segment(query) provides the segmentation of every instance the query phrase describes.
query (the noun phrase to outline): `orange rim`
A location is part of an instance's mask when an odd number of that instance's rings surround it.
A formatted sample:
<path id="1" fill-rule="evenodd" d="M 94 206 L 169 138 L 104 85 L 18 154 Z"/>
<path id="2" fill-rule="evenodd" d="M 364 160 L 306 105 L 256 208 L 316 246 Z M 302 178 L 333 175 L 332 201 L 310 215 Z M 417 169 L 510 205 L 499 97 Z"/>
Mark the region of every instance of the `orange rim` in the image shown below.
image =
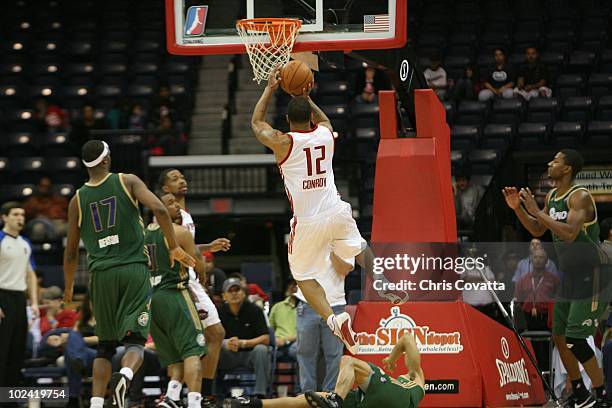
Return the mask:
<path id="1" fill-rule="evenodd" d="M 297 19 L 285 18 L 255 18 L 251 19 L 245 19 L 237 21 L 237 27 L 247 30 L 251 30 L 271 33 L 284 30 L 286 31 L 290 31 L 296 28 L 299 29 L 301 26 L 301 21 Z"/>

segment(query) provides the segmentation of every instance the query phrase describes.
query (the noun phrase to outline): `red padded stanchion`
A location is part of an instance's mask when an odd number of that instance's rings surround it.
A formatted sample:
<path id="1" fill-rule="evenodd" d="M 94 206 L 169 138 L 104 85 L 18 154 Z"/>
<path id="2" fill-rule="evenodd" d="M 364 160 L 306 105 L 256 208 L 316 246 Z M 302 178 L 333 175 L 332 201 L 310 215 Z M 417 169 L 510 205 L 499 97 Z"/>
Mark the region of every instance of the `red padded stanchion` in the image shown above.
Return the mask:
<path id="1" fill-rule="evenodd" d="M 381 138 L 377 157 L 373 211 L 372 241 L 380 243 L 387 242 L 455 242 L 457 236 L 450 170 L 450 131 L 445 121 L 445 111 L 434 92 L 430 90 L 416 90 L 415 95 L 417 126 L 417 137 L 397 139 L 397 130 L 395 92 L 382 90 L 379 94 L 380 108 Z"/>

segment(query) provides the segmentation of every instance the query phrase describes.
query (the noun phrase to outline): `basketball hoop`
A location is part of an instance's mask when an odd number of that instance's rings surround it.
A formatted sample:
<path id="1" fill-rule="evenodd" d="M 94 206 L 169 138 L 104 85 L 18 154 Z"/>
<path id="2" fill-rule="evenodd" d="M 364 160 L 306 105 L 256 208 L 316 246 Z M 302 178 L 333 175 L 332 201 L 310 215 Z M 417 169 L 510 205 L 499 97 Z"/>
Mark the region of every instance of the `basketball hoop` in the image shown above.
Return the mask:
<path id="1" fill-rule="evenodd" d="M 246 47 L 250 62 L 253 68 L 254 80 L 258 83 L 267 79 L 273 70 L 278 67 L 283 66 L 289 61 L 291 52 L 293 48 L 298 31 L 301 26 L 301 21 L 297 19 L 283 18 L 256 18 L 239 20 L 236 25 L 236 29 Z"/>

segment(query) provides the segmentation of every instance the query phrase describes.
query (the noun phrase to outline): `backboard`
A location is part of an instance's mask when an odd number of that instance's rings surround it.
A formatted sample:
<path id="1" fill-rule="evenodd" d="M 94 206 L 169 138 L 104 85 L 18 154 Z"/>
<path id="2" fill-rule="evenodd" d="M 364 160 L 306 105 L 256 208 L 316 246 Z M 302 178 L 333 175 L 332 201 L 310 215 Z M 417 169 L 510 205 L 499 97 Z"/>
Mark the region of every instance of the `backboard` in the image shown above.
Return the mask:
<path id="1" fill-rule="evenodd" d="M 303 22 L 293 52 L 314 51 L 331 51 L 398 48 L 405 44 L 407 28 L 407 0 L 165 0 L 166 8 L 167 48 L 170 53 L 181 55 L 200 55 L 245 53 L 245 48 L 235 28 L 237 20 L 245 18 L 277 17 L 298 18 Z"/>

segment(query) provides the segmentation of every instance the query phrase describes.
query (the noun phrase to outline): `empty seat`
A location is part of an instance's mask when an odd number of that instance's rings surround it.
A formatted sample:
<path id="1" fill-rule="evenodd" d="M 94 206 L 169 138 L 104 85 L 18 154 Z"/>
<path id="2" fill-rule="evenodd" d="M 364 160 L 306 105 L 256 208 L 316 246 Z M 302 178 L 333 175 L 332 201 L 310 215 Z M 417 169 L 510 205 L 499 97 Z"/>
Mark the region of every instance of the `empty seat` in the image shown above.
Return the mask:
<path id="1" fill-rule="evenodd" d="M 574 51 L 569 58 L 567 67 L 570 72 L 580 73 L 589 72 L 594 67 L 596 60 L 596 56 L 594 52 L 582 51 Z"/>
<path id="2" fill-rule="evenodd" d="M 585 140 L 585 145 L 589 147 L 594 147 L 609 148 L 612 144 L 612 121 L 590 121 L 587 126 L 587 132 Z"/>
<path id="3" fill-rule="evenodd" d="M 42 136 L 39 144 L 41 152 L 41 156 L 48 158 L 53 157 L 68 156 L 74 153 L 69 143 L 68 139 L 67 134 L 63 133 L 56 133 Z"/>
<path id="4" fill-rule="evenodd" d="M 549 125 L 546 123 L 521 123 L 518 128 L 516 139 L 516 147 L 523 150 L 545 148 L 548 140 Z"/>
<path id="5" fill-rule="evenodd" d="M 10 169 L 15 179 L 21 182 L 32 183 L 37 183 L 44 174 L 47 174 L 48 171 L 45 160 L 41 157 L 28 157 L 26 158 L 20 157 L 18 158 L 13 158 L 10 162 Z"/>
<path id="6" fill-rule="evenodd" d="M 33 194 L 35 190 L 35 184 L 31 183 L 26 184 L 8 185 L 0 186 L 0 194 L 2 197 L 3 201 L 12 201 L 14 200 L 19 201 L 23 201 Z"/>
<path id="7" fill-rule="evenodd" d="M 609 73 L 594 73 L 590 75 L 588 82 L 589 93 L 594 97 L 598 97 L 608 95 L 612 92 L 612 71 Z"/>
<path id="8" fill-rule="evenodd" d="M 505 124 L 489 124 L 485 126 L 483 131 L 482 146 L 484 148 L 496 149 L 502 151 L 512 144 L 513 138 L 513 126 Z"/>
<path id="9" fill-rule="evenodd" d="M 453 149 L 465 150 L 474 148 L 480 145 L 480 129 L 478 126 L 466 125 L 456 125 L 451 128 L 451 144 L 453 147 Z"/>
<path id="10" fill-rule="evenodd" d="M 52 159 L 48 165 L 53 172 L 55 181 L 57 183 L 80 185 L 85 179 L 85 175 L 80 160 L 76 157 L 58 157 Z"/>
<path id="11" fill-rule="evenodd" d="M 579 90 L 582 90 L 584 83 L 584 77 L 580 74 L 561 74 L 556 79 L 556 87 L 573 87 Z"/>
<path id="12" fill-rule="evenodd" d="M 483 149 L 479 150 L 474 150 L 469 153 L 468 158 L 470 165 L 473 174 L 494 174 L 497 164 L 500 159 L 500 154 L 497 150 L 491 149 Z"/>
<path id="13" fill-rule="evenodd" d="M 579 148 L 581 144 L 584 132 L 584 125 L 578 122 L 570 122 L 558 121 L 553 125 L 552 141 L 556 148 Z"/>
<path id="14" fill-rule="evenodd" d="M 599 98 L 598 104 L 596 112 L 596 118 L 599 120 L 612 120 L 612 95 L 607 96 L 603 96 Z"/>
<path id="15" fill-rule="evenodd" d="M 576 97 L 570 97 L 564 100 L 561 116 L 562 120 L 572 122 L 584 122 L 591 119 L 592 113 L 593 102 L 591 97 L 583 97 L 580 96 Z"/>
<path id="16" fill-rule="evenodd" d="M 2 144 L 6 151 L 10 157 L 20 157 L 35 156 L 37 153 L 37 149 L 34 138 L 32 133 L 26 132 L 21 132 L 17 133 L 13 133 L 5 136 L 4 141 Z"/>

